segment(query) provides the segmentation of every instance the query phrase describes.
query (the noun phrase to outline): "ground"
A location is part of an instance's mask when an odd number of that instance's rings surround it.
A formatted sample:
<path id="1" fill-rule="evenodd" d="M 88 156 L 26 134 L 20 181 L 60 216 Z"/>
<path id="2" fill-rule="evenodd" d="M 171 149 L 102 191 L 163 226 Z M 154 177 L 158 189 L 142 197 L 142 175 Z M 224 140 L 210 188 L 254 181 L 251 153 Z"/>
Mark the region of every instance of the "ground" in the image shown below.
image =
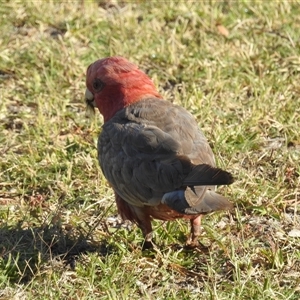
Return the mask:
<path id="1" fill-rule="evenodd" d="M 238 1 L 221 2 L 96 1 L 30 2 L 2 1 L 0 9 L 0 209 L 0 299 L 296 299 L 300 299 L 300 131 L 300 39 L 300 2 Z M 124 56 L 136 63 L 151 77 L 165 98 L 183 106 L 193 114 L 206 135 L 216 155 L 218 165 L 233 173 L 236 179 L 232 186 L 218 189 L 236 205 L 233 211 L 209 215 L 204 219 L 200 248 L 192 250 L 183 247 L 189 226 L 184 220 L 173 222 L 154 221 L 157 250 L 152 252 L 141 252 L 142 234 L 136 226 L 118 218 L 112 192 L 98 166 L 96 144 L 102 121 L 101 117 L 90 118 L 86 116 L 84 98 L 86 68 L 93 60 L 116 54 Z"/>

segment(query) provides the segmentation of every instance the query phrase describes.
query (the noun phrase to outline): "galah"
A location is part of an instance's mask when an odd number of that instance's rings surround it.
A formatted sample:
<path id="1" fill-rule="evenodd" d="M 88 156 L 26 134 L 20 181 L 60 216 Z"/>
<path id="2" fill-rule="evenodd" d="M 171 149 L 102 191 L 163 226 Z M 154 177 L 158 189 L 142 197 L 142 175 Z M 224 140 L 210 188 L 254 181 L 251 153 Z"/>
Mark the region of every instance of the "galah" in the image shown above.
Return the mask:
<path id="1" fill-rule="evenodd" d="M 201 216 L 211 212 L 221 210 L 230 210 L 233 206 L 226 198 L 215 191 L 216 185 L 230 185 L 233 181 L 232 175 L 228 172 L 216 167 L 214 155 L 203 133 L 198 127 L 196 120 L 187 110 L 166 100 L 160 95 L 151 79 L 134 64 L 119 56 L 114 56 L 97 60 L 88 67 L 86 77 L 86 91 L 85 95 L 87 106 L 98 108 L 104 119 L 104 124 L 98 140 L 98 159 L 103 173 L 114 191 L 118 212 L 122 218 L 136 223 L 141 229 L 145 239 L 143 248 L 149 248 L 153 247 L 151 219 L 157 219 L 166 221 L 181 218 L 190 220 L 191 226 L 191 233 L 187 240 L 187 245 L 194 247 L 198 245 L 198 240 L 201 230 Z"/>

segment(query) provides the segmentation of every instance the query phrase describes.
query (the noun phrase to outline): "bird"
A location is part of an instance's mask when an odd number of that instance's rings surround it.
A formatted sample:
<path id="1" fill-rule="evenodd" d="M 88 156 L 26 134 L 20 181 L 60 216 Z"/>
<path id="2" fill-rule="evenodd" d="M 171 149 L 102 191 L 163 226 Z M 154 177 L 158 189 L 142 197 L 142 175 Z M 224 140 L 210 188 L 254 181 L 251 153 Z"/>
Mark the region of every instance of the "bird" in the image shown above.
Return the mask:
<path id="1" fill-rule="evenodd" d="M 201 220 L 203 216 L 214 211 L 229 210 L 233 209 L 233 204 L 225 197 L 216 192 L 216 185 L 229 185 L 233 183 L 234 179 L 231 173 L 216 166 L 215 157 L 207 140 L 192 114 L 182 107 L 174 104 L 167 100 L 159 93 L 150 77 L 135 64 L 121 56 L 112 56 L 97 60 L 88 66 L 86 73 L 86 84 L 85 99 L 87 107 L 93 110 L 98 109 L 104 120 L 97 144 L 98 160 L 103 174 L 114 191 L 116 203 L 119 215 L 125 220 L 130 220 L 140 228 L 144 237 L 143 249 L 154 248 L 153 233 L 151 221 L 155 219 L 166 221 L 171 221 L 177 219 L 186 219 L 190 221 L 191 229 L 185 244 L 190 247 L 198 247 L 201 230 Z"/>

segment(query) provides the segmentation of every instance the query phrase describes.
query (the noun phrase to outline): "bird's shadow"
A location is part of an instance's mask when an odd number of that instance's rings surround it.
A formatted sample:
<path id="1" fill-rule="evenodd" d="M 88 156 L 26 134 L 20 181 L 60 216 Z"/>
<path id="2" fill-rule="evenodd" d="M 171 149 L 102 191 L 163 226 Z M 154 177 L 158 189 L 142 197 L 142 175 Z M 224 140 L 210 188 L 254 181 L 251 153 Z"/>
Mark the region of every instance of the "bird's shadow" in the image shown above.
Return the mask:
<path id="1" fill-rule="evenodd" d="M 30 281 L 36 274 L 41 267 L 46 262 L 52 262 L 57 261 L 62 262 L 63 268 L 74 270 L 76 259 L 82 254 L 91 253 L 95 252 L 102 256 L 106 256 L 113 252 L 112 246 L 108 244 L 105 240 L 98 242 L 93 241 L 90 235 L 85 233 L 68 231 L 57 225 L 45 225 L 27 228 L 24 228 L 24 224 L 20 224 L 13 226 L 6 224 L 1 224 L 0 229 L 0 269 L 4 272 L 4 276 L 12 283 L 25 283 Z"/>

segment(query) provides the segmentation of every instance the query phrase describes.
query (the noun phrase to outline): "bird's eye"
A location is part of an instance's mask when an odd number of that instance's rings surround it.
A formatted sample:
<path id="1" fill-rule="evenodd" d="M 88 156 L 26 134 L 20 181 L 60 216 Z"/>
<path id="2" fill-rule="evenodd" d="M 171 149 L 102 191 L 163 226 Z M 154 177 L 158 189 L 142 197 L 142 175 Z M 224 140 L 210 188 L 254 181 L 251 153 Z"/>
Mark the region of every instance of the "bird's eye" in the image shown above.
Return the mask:
<path id="1" fill-rule="evenodd" d="M 93 83 L 93 88 L 94 90 L 99 92 L 100 91 L 103 89 L 104 85 L 104 84 L 100 79 L 96 78 Z"/>

